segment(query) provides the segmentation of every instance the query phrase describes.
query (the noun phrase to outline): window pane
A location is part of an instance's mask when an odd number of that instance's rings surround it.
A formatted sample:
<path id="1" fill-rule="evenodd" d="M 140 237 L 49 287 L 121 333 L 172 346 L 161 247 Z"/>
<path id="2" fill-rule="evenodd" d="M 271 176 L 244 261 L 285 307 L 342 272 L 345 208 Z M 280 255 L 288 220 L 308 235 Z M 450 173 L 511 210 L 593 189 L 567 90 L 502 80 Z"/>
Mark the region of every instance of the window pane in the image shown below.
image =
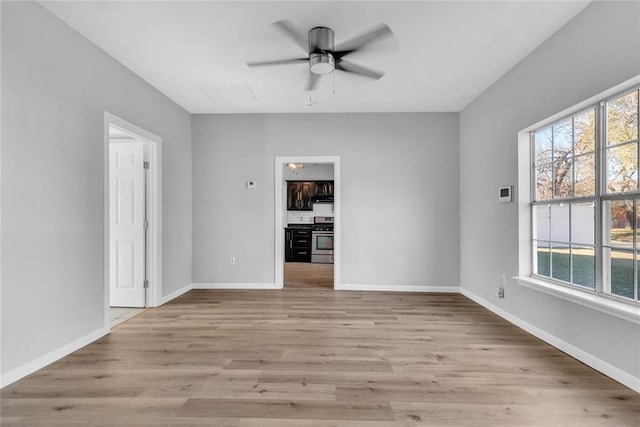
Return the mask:
<path id="1" fill-rule="evenodd" d="M 595 205 L 592 201 L 588 203 L 577 203 L 571 205 L 571 242 L 575 243 L 593 245 L 595 244 Z"/>
<path id="2" fill-rule="evenodd" d="M 571 119 L 568 119 L 558 124 L 553 126 L 553 153 L 554 159 L 563 159 L 572 155 L 573 149 L 573 127 Z"/>
<path id="3" fill-rule="evenodd" d="M 569 242 L 569 204 L 563 205 L 552 205 L 550 209 L 551 225 L 551 241 Z"/>
<path id="4" fill-rule="evenodd" d="M 549 242 L 534 241 L 534 250 L 536 254 L 537 258 L 537 271 L 534 273 L 541 275 L 549 277 L 550 275 L 550 246 Z"/>
<path id="5" fill-rule="evenodd" d="M 536 132 L 535 137 L 535 163 L 537 164 L 549 162 L 552 160 L 552 129 L 550 126 L 549 128 Z"/>
<path id="6" fill-rule="evenodd" d="M 573 196 L 573 163 L 572 159 L 565 159 L 563 160 L 559 160 L 554 163 L 554 198 L 567 198 Z"/>
<path id="7" fill-rule="evenodd" d="M 552 163 L 546 163 L 544 164 L 536 165 L 536 200 L 549 200 L 553 198 L 552 191 Z"/>
<path id="8" fill-rule="evenodd" d="M 611 294 L 629 298 L 633 298 L 633 281 L 634 271 L 633 267 L 634 263 L 633 256 L 633 252 L 629 251 L 624 251 L 610 250 L 610 272 L 609 272 L 610 288 Z"/>
<path id="9" fill-rule="evenodd" d="M 574 246 L 572 249 L 572 261 L 573 283 L 593 289 L 595 288 L 595 250 L 591 247 L 584 247 Z"/>
<path id="10" fill-rule="evenodd" d="M 550 214 L 548 205 L 537 205 L 533 207 L 534 229 L 534 239 L 543 240 L 550 240 L 550 221 L 549 216 Z"/>
<path id="11" fill-rule="evenodd" d="M 551 261 L 552 269 L 552 277 L 559 280 L 570 282 L 570 256 L 569 245 L 563 244 L 552 243 Z"/>
<path id="12" fill-rule="evenodd" d="M 575 196 L 591 196 L 595 194 L 595 153 L 584 155 L 574 158 L 575 180 L 575 185 L 574 192 Z"/>
<path id="13" fill-rule="evenodd" d="M 610 145 L 638 139 L 638 91 L 635 91 L 607 103 L 607 144 Z"/>
<path id="14" fill-rule="evenodd" d="M 590 110 L 581 114 L 574 116 L 574 135 L 575 153 L 578 154 L 589 152 L 595 150 L 595 110 Z"/>
<path id="15" fill-rule="evenodd" d="M 633 211 L 633 199 L 627 200 L 616 200 L 608 202 L 610 215 L 610 223 L 609 244 L 618 247 L 632 249 L 633 247 L 633 234 L 634 230 L 632 229 Z"/>
<path id="16" fill-rule="evenodd" d="M 632 143 L 612 148 L 607 150 L 607 192 L 616 192 L 637 191 L 637 170 L 638 166 L 637 153 L 637 143 Z"/>

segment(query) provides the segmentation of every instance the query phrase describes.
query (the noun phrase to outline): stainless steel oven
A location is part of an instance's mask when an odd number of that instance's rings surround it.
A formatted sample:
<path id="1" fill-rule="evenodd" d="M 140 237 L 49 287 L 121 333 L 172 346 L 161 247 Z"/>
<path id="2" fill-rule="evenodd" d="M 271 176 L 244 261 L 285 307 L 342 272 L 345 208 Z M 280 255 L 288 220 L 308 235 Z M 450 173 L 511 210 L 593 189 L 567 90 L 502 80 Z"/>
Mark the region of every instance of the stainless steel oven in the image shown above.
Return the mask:
<path id="1" fill-rule="evenodd" d="M 323 263 L 334 264 L 334 242 L 333 221 L 333 217 L 314 217 L 314 225 L 312 229 L 312 240 L 311 263 Z"/>

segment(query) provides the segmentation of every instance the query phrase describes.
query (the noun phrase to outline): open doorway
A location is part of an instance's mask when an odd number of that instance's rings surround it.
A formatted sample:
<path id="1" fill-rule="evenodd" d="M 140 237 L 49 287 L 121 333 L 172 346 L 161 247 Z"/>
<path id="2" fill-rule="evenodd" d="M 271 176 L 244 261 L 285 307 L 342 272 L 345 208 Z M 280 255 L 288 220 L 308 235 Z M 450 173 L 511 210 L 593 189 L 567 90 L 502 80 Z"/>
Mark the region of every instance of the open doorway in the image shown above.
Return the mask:
<path id="1" fill-rule="evenodd" d="M 144 308 L 157 305 L 160 288 L 160 253 L 161 231 L 160 216 L 160 172 L 160 138 L 106 112 L 105 115 L 105 325 L 113 326 L 141 312 Z"/>
<path id="2" fill-rule="evenodd" d="M 276 254 L 275 266 L 277 287 L 289 288 L 336 288 L 339 282 L 340 260 L 340 197 L 340 182 L 339 157 L 318 156 L 306 157 L 276 157 Z"/>

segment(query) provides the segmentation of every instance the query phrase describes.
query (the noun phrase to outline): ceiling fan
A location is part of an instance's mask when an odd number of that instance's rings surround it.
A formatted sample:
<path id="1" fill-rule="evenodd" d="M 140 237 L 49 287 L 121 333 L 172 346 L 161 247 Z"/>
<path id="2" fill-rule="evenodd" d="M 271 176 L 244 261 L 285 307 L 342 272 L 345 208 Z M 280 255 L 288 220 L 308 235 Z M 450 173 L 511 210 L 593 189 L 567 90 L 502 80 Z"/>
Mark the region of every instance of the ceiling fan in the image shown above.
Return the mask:
<path id="1" fill-rule="evenodd" d="M 308 63 L 309 72 L 306 89 L 310 91 L 314 89 L 322 75 L 338 70 L 377 80 L 385 73 L 347 61 L 344 57 L 361 49 L 375 42 L 393 34 L 386 24 L 381 24 L 366 32 L 334 47 L 334 33 L 332 29 L 325 27 L 315 27 L 311 29 L 306 37 L 288 21 L 284 20 L 273 23 L 275 27 L 307 52 L 307 57 L 267 61 L 248 62 L 247 65 L 251 67 L 304 63 Z"/>

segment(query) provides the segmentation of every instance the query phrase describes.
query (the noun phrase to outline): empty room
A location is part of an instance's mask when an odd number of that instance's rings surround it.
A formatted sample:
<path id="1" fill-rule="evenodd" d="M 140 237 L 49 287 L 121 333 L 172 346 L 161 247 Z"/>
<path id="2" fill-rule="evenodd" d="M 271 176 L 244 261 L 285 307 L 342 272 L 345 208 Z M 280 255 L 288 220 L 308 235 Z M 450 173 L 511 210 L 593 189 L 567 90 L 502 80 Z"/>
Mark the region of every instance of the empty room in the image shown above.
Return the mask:
<path id="1" fill-rule="evenodd" d="M 282 426 L 529 425 L 640 425 L 640 1 L 123 1 L 1 1 L 0 162 L 0 424 L 7 425 L 204 425 L 244 427 Z"/>

